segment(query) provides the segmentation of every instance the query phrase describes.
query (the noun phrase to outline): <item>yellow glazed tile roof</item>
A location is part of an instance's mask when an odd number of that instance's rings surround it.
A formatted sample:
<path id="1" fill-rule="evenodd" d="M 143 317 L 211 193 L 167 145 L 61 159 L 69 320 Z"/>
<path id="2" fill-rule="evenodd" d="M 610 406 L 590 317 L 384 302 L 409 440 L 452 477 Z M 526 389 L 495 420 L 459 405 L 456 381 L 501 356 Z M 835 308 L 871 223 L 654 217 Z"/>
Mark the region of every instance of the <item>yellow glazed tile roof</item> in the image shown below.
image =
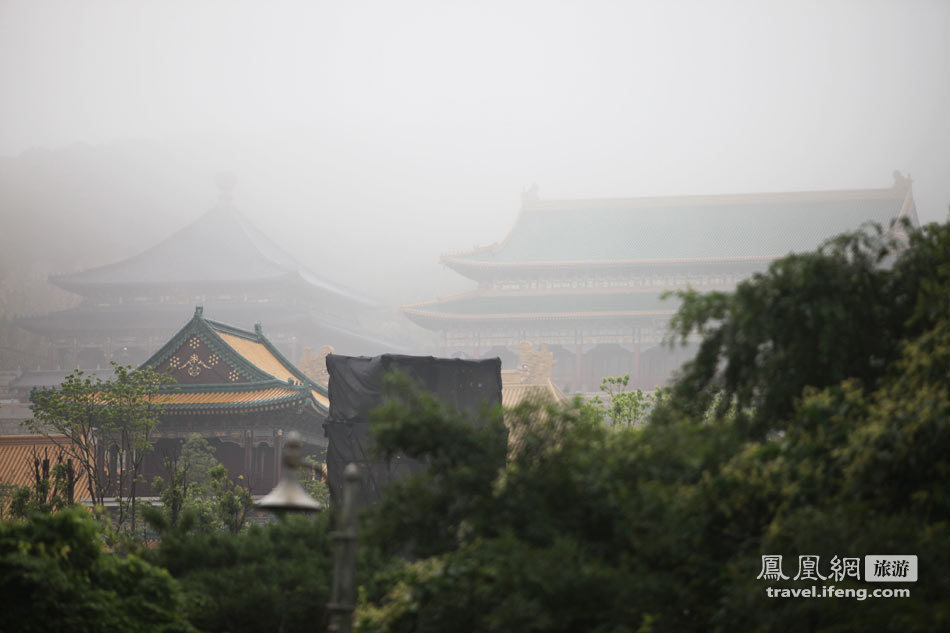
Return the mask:
<path id="1" fill-rule="evenodd" d="M 161 394 L 155 397 L 155 403 L 163 405 L 182 405 L 235 404 L 249 404 L 266 401 L 297 395 L 299 392 L 291 388 L 279 387 L 267 388 L 269 389 L 232 392 L 186 392 Z"/>
<path id="2" fill-rule="evenodd" d="M 60 447 L 67 445 L 69 441 L 65 436 L 55 435 L 48 437 L 40 435 L 16 435 L 12 436 L 0 436 L 0 483 L 11 484 L 20 487 L 33 485 L 35 479 L 33 469 L 34 450 L 39 459 L 49 458 L 52 467 L 60 453 Z M 77 499 L 82 498 L 86 493 L 87 475 L 73 459 L 73 464 L 77 474 L 74 492 Z M 64 460 L 69 457 L 63 452 Z"/>
<path id="3" fill-rule="evenodd" d="M 329 408 L 330 402 L 328 398 L 322 394 L 315 390 L 312 390 L 311 393 L 318 403 L 327 408 Z"/>
<path id="4" fill-rule="evenodd" d="M 264 344 L 219 331 L 218 335 L 238 353 L 262 370 L 281 380 L 293 379 L 295 381 L 299 381 L 292 371 L 271 352 Z M 312 394 L 316 401 L 325 407 L 329 407 L 329 399 L 318 391 L 312 390 Z"/>
<path id="5" fill-rule="evenodd" d="M 264 344 L 219 331 L 218 335 L 238 353 L 262 370 L 281 380 L 285 381 L 291 378 L 297 380 L 292 371 L 270 352 Z"/>

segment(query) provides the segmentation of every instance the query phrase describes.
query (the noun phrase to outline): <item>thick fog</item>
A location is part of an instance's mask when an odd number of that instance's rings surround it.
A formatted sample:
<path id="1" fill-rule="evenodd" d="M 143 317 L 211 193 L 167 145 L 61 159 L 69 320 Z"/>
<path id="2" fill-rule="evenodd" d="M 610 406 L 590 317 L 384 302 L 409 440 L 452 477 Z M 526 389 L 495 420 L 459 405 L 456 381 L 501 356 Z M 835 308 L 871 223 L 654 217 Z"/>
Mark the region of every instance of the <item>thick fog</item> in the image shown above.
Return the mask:
<path id="1" fill-rule="evenodd" d="M 294 255 L 323 274 L 396 304 L 433 297 L 469 284 L 437 263 L 439 255 L 503 239 L 515 219 L 522 191 L 536 182 L 542 197 L 591 197 L 889 187 L 894 169 L 911 174 L 920 220 L 945 220 L 950 199 L 950 2 L 934 1 L 641 2 L 418 2 L 239 2 L 1 1 L 0 9 L 0 192 L 6 244 L 62 233 L 72 237 L 73 250 L 48 268 L 78 268 L 133 254 L 197 218 L 216 199 L 215 173 L 232 170 L 237 176 L 236 202 L 256 224 Z M 31 205 L 52 213 L 37 229 Z"/>

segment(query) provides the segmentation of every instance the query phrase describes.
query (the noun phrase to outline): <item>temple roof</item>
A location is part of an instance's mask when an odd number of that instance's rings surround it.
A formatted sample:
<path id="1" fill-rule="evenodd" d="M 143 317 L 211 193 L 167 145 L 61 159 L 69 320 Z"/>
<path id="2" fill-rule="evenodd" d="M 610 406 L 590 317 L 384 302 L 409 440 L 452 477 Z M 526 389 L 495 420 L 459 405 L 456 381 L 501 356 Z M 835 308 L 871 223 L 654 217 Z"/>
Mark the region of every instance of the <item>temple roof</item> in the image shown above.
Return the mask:
<path id="1" fill-rule="evenodd" d="M 75 273 L 50 276 L 50 282 L 65 289 L 84 295 L 96 290 L 111 288 L 154 286 L 165 287 L 198 286 L 216 286 L 232 284 L 295 282 L 357 304 L 374 305 L 372 301 L 351 290 L 327 281 L 300 264 L 248 221 L 241 212 L 230 203 L 229 197 L 223 197 L 221 201 L 197 220 L 140 254 L 116 263 Z"/>
<path id="2" fill-rule="evenodd" d="M 339 349 L 355 354 L 378 352 L 380 350 L 405 351 L 402 346 L 375 336 L 355 321 L 343 322 L 342 318 L 330 315 L 314 314 L 302 306 L 273 301 L 264 303 L 221 301 L 214 297 L 206 297 L 205 306 L 223 321 L 231 323 L 248 323 L 256 320 L 264 323 L 270 332 L 292 332 L 301 340 L 313 343 L 331 342 Z M 52 339 L 73 337 L 77 333 L 97 334 L 114 337 L 143 332 L 160 337 L 169 336 L 179 327 L 183 305 L 174 303 L 129 303 L 101 306 L 88 302 L 76 307 L 43 315 L 17 318 L 15 323 L 20 327 Z"/>
<path id="3" fill-rule="evenodd" d="M 70 441 L 66 436 L 55 434 L 49 436 L 41 435 L 26 435 L 0 436 L 0 483 L 10 484 L 20 487 L 32 486 L 35 482 L 34 459 L 49 459 L 50 473 L 60 457 L 65 460 L 71 459 L 65 449 Z M 74 472 L 76 477 L 74 490 L 75 498 L 80 499 L 88 495 L 87 486 L 87 474 L 73 459 Z"/>
<path id="4" fill-rule="evenodd" d="M 286 359 L 263 334 L 259 325 L 253 332 L 236 328 L 204 318 L 200 306 L 191 320 L 157 352 L 142 365 L 171 374 L 178 383 L 163 389 L 160 401 L 169 413 L 220 412 L 230 410 L 267 410 L 289 407 L 312 407 L 325 417 L 329 406 L 326 388 L 313 381 Z"/>
<path id="5" fill-rule="evenodd" d="M 673 314 L 680 303 L 673 297 L 666 299 L 661 298 L 662 289 L 629 289 L 551 291 L 545 290 L 508 292 L 476 291 L 403 307 L 403 312 L 411 319 L 421 325 L 437 321 L 534 320 L 547 318 L 574 320 L 588 318 L 601 318 L 607 315 L 623 317 L 646 317 Z"/>
<path id="6" fill-rule="evenodd" d="M 609 262 L 696 261 L 781 257 L 789 253 L 812 250 L 829 237 L 857 228 L 865 222 L 877 222 L 887 228 L 895 218 L 906 216 L 917 223 L 910 180 L 895 172 L 895 186 L 886 189 L 613 199 L 539 200 L 535 190 L 526 195 L 515 225 L 503 242 L 462 253 L 443 256 L 442 261 L 465 275 L 476 269 L 498 269 L 544 265 L 585 265 Z"/>

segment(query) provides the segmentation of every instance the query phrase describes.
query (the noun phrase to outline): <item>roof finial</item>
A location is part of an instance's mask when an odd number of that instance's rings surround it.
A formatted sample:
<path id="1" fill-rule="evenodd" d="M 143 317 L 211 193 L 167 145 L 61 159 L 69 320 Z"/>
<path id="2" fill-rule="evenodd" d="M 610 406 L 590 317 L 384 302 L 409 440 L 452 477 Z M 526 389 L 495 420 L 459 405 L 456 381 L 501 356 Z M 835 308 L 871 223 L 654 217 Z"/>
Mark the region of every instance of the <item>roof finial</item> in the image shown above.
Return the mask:
<path id="1" fill-rule="evenodd" d="M 260 336 L 264 335 L 262 333 L 262 325 L 259 323 L 255 323 L 254 327 L 255 333 L 256 335 Z"/>
<path id="2" fill-rule="evenodd" d="M 893 172 L 894 181 L 894 188 L 900 190 L 905 191 L 911 186 L 912 180 L 909 173 L 905 177 L 898 169 Z"/>
<path id="3" fill-rule="evenodd" d="M 202 318 L 203 316 L 203 306 L 199 305 L 195 308 L 194 318 Z"/>
<path id="4" fill-rule="evenodd" d="M 226 208 L 232 206 L 233 202 L 233 194 L 236 183 L 236 178 L 233 172 L 222 172 L 216 177 L 219 193 L 219 205 Z"/>

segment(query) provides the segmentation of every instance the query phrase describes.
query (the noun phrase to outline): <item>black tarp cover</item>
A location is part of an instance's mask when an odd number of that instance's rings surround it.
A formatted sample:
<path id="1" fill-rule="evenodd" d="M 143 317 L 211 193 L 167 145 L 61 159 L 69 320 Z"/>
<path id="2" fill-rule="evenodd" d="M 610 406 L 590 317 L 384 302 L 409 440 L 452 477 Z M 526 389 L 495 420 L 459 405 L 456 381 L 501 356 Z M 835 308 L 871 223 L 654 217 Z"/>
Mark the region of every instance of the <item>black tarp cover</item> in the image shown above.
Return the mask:
<path id="1" fill-rule="evenodd" d="M 374 357 L 352 357 L 332 354 L 325 357 L 329 378 L 329 415 L 324 426 L 328 438 L 327 461 L 328 484 L 334 498 L 341 499 L 344 469 L 348 463 L 358 463 L 362 472 L 361 503 L 370 504 L 378 500 L 381 491 L 392 481 L 423 469 L 421 462 L 397 455 L 388 460 L 373 458 L 373 440 L 369 425 L 370 412 L 385 402 L 384 379 L 389 372 L 396 371 L 405 375 L 423 388 L 433 393 L 445 403 L 469 415 L 477 422 L 479 409 L 486 404 L 492 406 L 501 404 L 501 361 L 497 358 L 478 360 L 451 359 L 387 354 Z"/>

